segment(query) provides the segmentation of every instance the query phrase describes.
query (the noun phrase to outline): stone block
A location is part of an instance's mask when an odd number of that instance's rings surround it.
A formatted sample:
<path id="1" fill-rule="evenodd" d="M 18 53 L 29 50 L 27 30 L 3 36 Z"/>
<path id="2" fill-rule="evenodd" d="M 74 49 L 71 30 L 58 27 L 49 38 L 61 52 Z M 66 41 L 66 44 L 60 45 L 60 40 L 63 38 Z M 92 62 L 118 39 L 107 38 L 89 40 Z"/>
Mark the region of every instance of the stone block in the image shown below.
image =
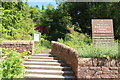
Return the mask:
<path id="1" fill-rule="evenodd" d="M 101 71 L 101 67 L 90 67 L 90 70 Z"/>
<path id="2" fill-rule="evenodd" d="M 102 72 L 106 74 L 109 73 L 111 73 L 111 70 L 107 67 L 102 67 Z"/>
<path id="3" fill-rule="evenodd" d="M 92 61 L 93 64 L 91 64 L 95 67 L 97 67 L 98 62 L 97 59 L 98 58 L 93 58 Z"/>
<path id="4" fill-rule="evenodd" d="M 99 75 L 100 75 L 104 72 L 100 71 L 96 71 L 94 74 L 94 76 Z"/>
<path id="5" fill-rule="evenodd" d="M 114 59 L 112 59 L 110 63 L 111 68 L 112 67 L 115 67 L 117 63 L 118 62 Z"/>
<path id="6" fill-rule="evenodd" d="M 88 68 L 89 67 L 80 67 L 78 70 L 79 77 L 82 78 L 86 78 L 87 73 L 88 71 L 87 72 Z"/>
<path id="7" fill-rule="evenodd" d="M 101 74 L 100 77 L 103 78 L 112 78 L 107 74 Z"/>
<path id="8" fill-rule="evenodd" d="M 79 58 L 79 66 L 83 67 L 88 66 L 86 67 L 92 66 L 92 59 L 90 58 Z"/>

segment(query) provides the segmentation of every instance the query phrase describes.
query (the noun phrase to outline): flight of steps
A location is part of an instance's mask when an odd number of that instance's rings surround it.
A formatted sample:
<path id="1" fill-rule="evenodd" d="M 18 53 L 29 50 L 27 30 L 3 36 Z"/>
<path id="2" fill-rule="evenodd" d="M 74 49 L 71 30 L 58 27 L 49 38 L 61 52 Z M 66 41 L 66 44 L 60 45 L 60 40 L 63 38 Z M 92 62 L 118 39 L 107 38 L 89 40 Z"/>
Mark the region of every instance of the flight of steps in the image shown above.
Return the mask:
<path id="1" fill-rule="evenodd" d="M 45 79 L 43 78 L 50 79 L 54 79 L 58 80 L 56 79 L 69 80 L 75 80 L 75 77 L 73 71 L 72 71 L 70 66 L 69 66 L 64 62 L 56 57 L 51 55 L 52 54 L 46 53 L 42 53 L 44 54 L 37 54 L 30 56 L 29 56 L 28 60 L 25 60 L 24 63 L 26 73 L 25 74 L 25 78 L 40 78 L 38 79 L 42 78 Z"/>

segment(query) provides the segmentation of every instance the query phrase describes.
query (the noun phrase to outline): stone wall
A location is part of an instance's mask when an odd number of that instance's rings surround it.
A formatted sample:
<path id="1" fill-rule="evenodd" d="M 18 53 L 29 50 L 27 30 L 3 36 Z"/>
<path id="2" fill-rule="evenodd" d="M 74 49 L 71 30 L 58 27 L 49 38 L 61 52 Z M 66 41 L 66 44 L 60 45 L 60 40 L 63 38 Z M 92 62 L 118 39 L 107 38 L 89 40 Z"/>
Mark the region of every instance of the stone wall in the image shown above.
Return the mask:
<path id="1" fill-rule="evenodd" d="M 2 41 L 0 46 L 3 48 L 15 49 L 20 53 L 21 53 L 25 50 L 30 51 L 29 55 L 30 54 L 33 54 L 34 52 L 34 41 L 30 41 L 20 40 L 10 41 L 6 40 L 8 41 Z"/>
<path id="2" fill-rule="evenodd" d="M 78 74 L 77 71 L 78 73 L 77 69 L 78 71 L 78 56 L 79 58 L 78 54 L 77 56 L 78 52 L 72 48 L 69 47 L 63 44 L 56 42 L 52 41 L 51 44 L 52 48 L 51 49 L 51 54 L 52 54 L 58 57 L 63 60 L 71 66 L 76 75 Z"/>
<path id="3" fill-rule="evenodd" d="M 81 58 L 78 53 L 78 52 L 74 50 L 74 49 L 67 46 L 63 44 L 56 42 L 52 41 L 51 44 L 52 45 L 51 54 L 52 54 L 62 59 L 72 67 L 73 71 L 74 71 L 77 78 L 79 79 L 83 78 L 81 79 L 86 78 L 109 78 L 107 79 L 114 78 L 120 78 L 120 59 L 118 60 L 119 59 L 114 59 L 108 60 L 104 58 Z"/>
<path id="4" fill-rule="evenodd" d="M 116 59 L 106 60 L 108 59 L 100 58 L 79 58 L 78 66 L 79 64 L 78 71 L 78 78 L 110 78 L 108 79 L 113 78 L 120 78 L 120 60 Z"/>

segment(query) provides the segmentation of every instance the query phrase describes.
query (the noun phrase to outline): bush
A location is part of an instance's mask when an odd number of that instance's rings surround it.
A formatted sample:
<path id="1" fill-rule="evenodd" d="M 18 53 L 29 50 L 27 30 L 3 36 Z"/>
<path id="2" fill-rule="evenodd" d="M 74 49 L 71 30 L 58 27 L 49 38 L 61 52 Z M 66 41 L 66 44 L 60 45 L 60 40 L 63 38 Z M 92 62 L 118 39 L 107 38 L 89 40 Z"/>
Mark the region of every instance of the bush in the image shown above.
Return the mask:
<path id="1" fill-rule="evenodd" d="M 87 35 L 81 34 L 76 32 L 73 34 L 69 34 L 64 38 L 66 39 L 58 39 L 58 42 L 62 43 L 75 49 L 78 51 L 81 57 L 90 58 L 99 58 L 97 57 L 102 58 L 108 58 L 106 59 L 115 58 L 120 58 L 120 54 L 118 54 L 118 41 L 115 41 L 115 44 L 113 46 L 107 45 L 96 45 L 96 46 L 92 44 L 92 39 Z"/>
<path id="2" fill-rule="evenodd" d="M 24 67 L 22 61 L 21 55 L 19 53 L 18 54 L 16 50 L 10 50 L 3 48 L 2 50 L 2 54 L 7 54 L 7 59 L 3 60 L 1 64 L 2 72 L 2 76 L 0 77 L 5 78 L 11 78 L 9 79 L 16 78 L 23 78 L 24 72 Z"/>
<path id="3" fill-rule="evenodd" d="M 58 42 L 63 43 L 66 45 L 67 45 L 77 50 L 80 46 L 85 46 L 83 45 L 90 44 L 92 42 L 91 38 L 87 35 L 81 34 L 76 32 L 73 34 L 67 34 L 65 38 L 65 39 L 60 38 L 62 39 L 58 39 Z"/>
<path id="4" fill-rule="evenodd" d="M 90 58 L 88 57 L 93 58 L 108 58 L 106 59 L 115 58 L 120 58 L 120 55 L 118 55 L 118 45 L 116 44 L 112 46 L 106 45 L 87 45 L 83 47 L 81 47 L 77 49 L 80 54 L 81 57 L 83 57 Z"/>
<path id="5" fill-rule="evenodd" d="M 47 48 L 51 48 L 51 46 L 50 41 L 46 40 L 43 38 L 41 38 L 41 46 L 43 46 Z"/>
<path id="6" fill-rule="evenodd" d="M 40 52 L 45 49 L 51 48 L 51 46 L 50 41 L 47 40 L 43 38 L 41 38 L 41 41 L 37 42 L 35 42 L 35 50 L 34 54 L 38 54 Z"/>

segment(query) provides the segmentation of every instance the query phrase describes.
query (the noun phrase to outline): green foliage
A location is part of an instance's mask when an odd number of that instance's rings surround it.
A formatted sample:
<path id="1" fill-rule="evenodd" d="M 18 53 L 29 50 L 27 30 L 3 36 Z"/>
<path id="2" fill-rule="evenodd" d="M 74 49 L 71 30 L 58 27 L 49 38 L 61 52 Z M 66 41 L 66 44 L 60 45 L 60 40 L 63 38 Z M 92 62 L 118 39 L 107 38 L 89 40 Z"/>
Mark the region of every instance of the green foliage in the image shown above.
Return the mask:
<path id="1" fill-rule="evenodd" d="M 46 40 L 43 38 L 41 38 L 41 46 L 44 46 L 48 48 L 52 48 L 51 47 L 50 41 Z"/>
<path id="2" fill-rule="evenodd" d="M 57 40 L 59 38 L 65 37 L 65 34 L 68 33 L 67 29 L 67 25 L 71 23 L 71 18 L 68 13 L 64 11 L 64 13 L 62 8 L 60 9 L 54 9 L 53 6 L 49 5 L 48 4 L 47 9 L 42 10 L 39 15 L 39 19 L 37 23 L 38 24 L 44 26 L 46 26 L 49 32 L 47 35 L 47 39 L 51 41 L 52 40 Z"/>
<path id="3" fill-rule="evenodd" d="M 3 48 L 2 51 L 3 54 L 7 54 L 8 56 L 6 59 L 2 61 L 1 65 L 2 71 L 2 78 L 10 78 L 12 80 L 14 78 L 23 78 L 24 72 L 24 68 L 20 54 L 21 53 L 17 53 L 16 50 L 10 50 Z"/>
<path id="4" fill-rule="evenodd" d="M 42 37 L 41 40 L 42 41 L 36 42 L 35 43 L 35 48 L 34 52 L 35 50 L 34 54 L 42 53 L 41 52 L 42 50 L 51 48 L 51 46 L 50 41 L 47 40 Z"/>
<path id="5" fill-rule="evenodd" d="M 30 51 L 24 50 L 21 54 L 20 56 L 23 58 L 25 58 L 25 56 L 29 56 L 30 55 Z"/>
<path id="6" fill-rule="evenodd" d="M 40 10 L 35 10 L 38 8 L 30 6 L 29 10 L 30 16 L 30 17 L 33 21 L 37 23 L 38 26 L 40 22 L 40 21 L 39 17 L 40 19 Z"/>
<path id="7" fill-rule="evenodd" d="M 8 52 L 10 51 L 6 48 L 0 48 L 2 52 L 2 55 L 4 55 L 7 54 L 5 55 L 10 54 Z"/>
<path id="8" fill-rule="evenodd" d="M 91 57 L 97 58 L 95 57 L 100 58 L 108 58 L 106 59 L 115 58 L 120 58 L 120 56 L 118 54 L 118 44 L 116 44 L 112 46 L 108 45 L 95 45 L 97 46 L 93 45 L 86 45 L 83 47 L 81 47 L 77 49 L 80 54 L 81 57 L 88 57 L 86 58 Z"/>
<path id="9" fill-rule="evenodd" d="M 2 39 L 13 40 L 30 40 L 31 38 L 32 33 L 33 35 L 34 29 L 34 25 L 33 20 L 29 18 L 30 16 L 29 9 L 28 5 L 22 2 L 2 2 L 2 13 L 3 11 L 2 18 Z"/>
<path id="10" fill-rule="evenodd" d="M 68 2 L 58 3 L 58 5 L 59 5 L 57 9 L 54 9 L 52 5 L 49 4 L 45 10 L 43 5 L 42 7 L 42 10 L 37 10 L 38 6 L 38 5 L 35 7 L 29 7 L 27 3 L 19 2 L 2 2 L 2 7 L 0 8 L 2 11 L 2 40 L 6 39 L 11 40 L 30 40 L 32 39 L 32 35 L 34 31 L 34 27 L 35 25 L 39 25 L 46 26 L 48 30 L 48 34 L 47 34 L 46 38 L 51 41 L 52 40 L 56 40 L 59 38 L 64 38 L 68 32 L 69 32 L 67 28 L 70 27 L 68 28 L 74 27 L 70 25 L 75 25 L 74 28 L 74 30 L 85 34 L 86 33 L 89 35 L 91 35 L 91 20 L 92 18 L 113 19 L 114 23 L 114 26 L 115 38 L 117 38 L 119 34 L 120 26 L 119 20 L 120 22 L 120 13 L 119 15 L 120 7 L 120 2 L 116 2 L 100 3 L 93 3 L 89 2 L 85 3 L 78 2 L 76 3 Z M 79 25 L 75 24 L 78 23 Z"/>
<path id="11" fill-rule="evenodd" d="M 90 37 L 86 35 L 77 33 L 73 34 L 69 34 L 64 38 L 66 39 L 58 39 L 58 42 L 62 43 L 71 47 L 77 50 L 79 53 L 81 57 L 92 58 L 108 58 L 106 59 L 115 58 L 120 58 L 120 56 L 118 52 L 118 41 L 116 41 L 114 45 L 110 46 L 111 45 L 94 45 L 91 43 L 92 41 Z"/>
<path id="12" fill-rule="evenodd" d="M 120 29 L 120 22 L 119 24 L 120 18 L 120 2 L 101 2 L 103 3 L 96 2 L 92 3 L 94 2 L 85 2 L 87 3 L 79 2 L 62 2 L 64 3 L 60 3 L 58 8 L 63 9 L 63 13 L 64 11 L 68 13 L 66 14 L 69 14 L 72 20 L 71 21 L 73 22 L 71 23 L 76 25 L 76 22 L 80 25 L 76 26 L 76 29 L 79 29 L 80 27 L 81 31 L 80 32 L 89 34 L 90 36 L 91 34 L 92 27 L 91 24 L 91 19 L 113 19 L 114 24 L 114 28 L 115 38 L 118 38 Z"/>
<path id="13" fill-rule="evenodd" d="M 81 46 L 83 46 L 87 44 L 90 44 L 91 42 L 91 38 L 87 35 L 81 34 L 77 32 L 73 33 L 75 34 L 67 34 L 64 40 L 61 38 L 62 39 L 58 39 L 58 43 L 59 42 L 63 43 L 73 48 L 77 49 Z"/>

